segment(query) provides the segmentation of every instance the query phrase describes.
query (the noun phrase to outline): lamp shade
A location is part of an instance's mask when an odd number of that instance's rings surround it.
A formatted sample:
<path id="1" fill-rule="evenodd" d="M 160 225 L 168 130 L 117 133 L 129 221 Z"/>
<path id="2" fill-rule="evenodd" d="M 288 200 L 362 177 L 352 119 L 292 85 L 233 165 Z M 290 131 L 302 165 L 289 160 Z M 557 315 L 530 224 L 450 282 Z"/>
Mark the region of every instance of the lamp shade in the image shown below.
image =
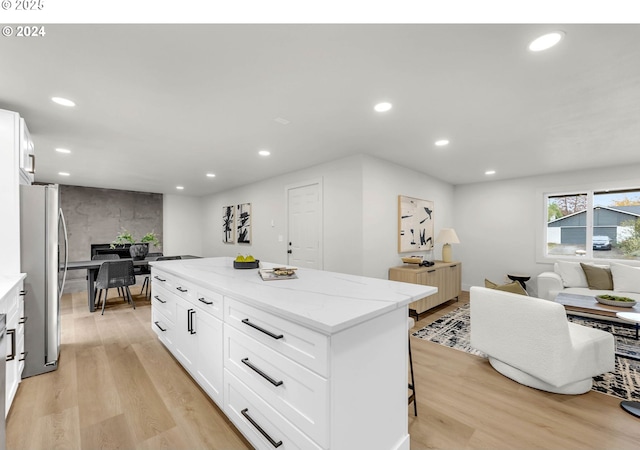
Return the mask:
<path id="1" fill-rule="evenodd" d="M 441 243 L 449 243 L 447 244 L 456 243 L 460 243 L 458 236 L 453 228 L 442 228 L 439 233 L 436 239 L 436 242 Z"/>

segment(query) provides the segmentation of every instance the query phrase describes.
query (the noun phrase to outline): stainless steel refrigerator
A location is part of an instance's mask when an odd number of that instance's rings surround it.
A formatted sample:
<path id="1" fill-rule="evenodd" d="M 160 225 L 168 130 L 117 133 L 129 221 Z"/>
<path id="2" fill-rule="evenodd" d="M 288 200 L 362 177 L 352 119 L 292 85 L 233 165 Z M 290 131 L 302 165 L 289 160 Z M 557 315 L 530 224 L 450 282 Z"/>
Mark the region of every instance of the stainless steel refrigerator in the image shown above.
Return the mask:
<path id="1" fill-rule="evenodd" d="M 21 255 L 21 271 L 27 274 L 24 287 L 26 294 L 24 298 L 25 316 L 26 320 L 24 324 L 25 362 L 22 378 L 28 377 L 52 371 L 57 369 L 60 349 L 60 300 L 66 276 L 68 250 L 66 228 L 63 215 L 59 205 L 59 185 L 20 185 Z"/>

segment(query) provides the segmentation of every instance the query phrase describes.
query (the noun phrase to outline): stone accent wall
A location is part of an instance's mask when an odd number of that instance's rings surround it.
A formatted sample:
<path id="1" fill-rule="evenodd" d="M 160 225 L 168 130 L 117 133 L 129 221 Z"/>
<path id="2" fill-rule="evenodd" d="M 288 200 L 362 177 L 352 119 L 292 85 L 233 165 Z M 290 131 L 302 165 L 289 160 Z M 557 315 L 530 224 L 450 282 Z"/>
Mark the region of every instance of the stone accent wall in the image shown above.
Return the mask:
<path id="1" fill-rule="evenodd" d="M 163 198 L 162 194 L 74 186 L 60 185 L 60 204 L 66 220 L 69 248 L 69 261 L 91 260 L 90 244 L 111 243 L 123 227 L 131 232 L 137 239 L 154 230 L 162 243 L 163 239 Z M 86 290 L 86 270 L 74 270 L 68 272 L 64 293 Z M 158 252 L 163 250 L 151 246 L 150 252 Z"/>

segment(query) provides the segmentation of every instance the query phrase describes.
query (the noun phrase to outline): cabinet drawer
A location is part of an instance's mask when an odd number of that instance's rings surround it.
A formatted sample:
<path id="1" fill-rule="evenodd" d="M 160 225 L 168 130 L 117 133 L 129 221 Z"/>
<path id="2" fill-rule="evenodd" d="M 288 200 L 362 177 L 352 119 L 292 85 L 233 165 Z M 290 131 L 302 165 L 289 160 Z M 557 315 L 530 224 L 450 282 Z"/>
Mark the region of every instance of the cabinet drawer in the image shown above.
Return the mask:
<path id="1" fill-rule="evenodd" d="M 152 298 L 151 300 L 153 309 L 156 310 L 161 311 L 164 316 L 169 320 L 173 322 L 175 315 L 175 299 L 174 295 L 170 293 L 165 289 L 161 286 L 155 286 L 152 290 Z"/>
<path id="2" fill-rule="evenodd" d="M 152 274 L 151 278 L 152 282 L 152 290 L 156 288 L 157 286 L 161 286 L 170 291 L 172 290 L 175 284 L 175 280 L 173 276 L 166 273 L 155 268 L 152 268 Z"/>
<path id="3" fill-rule="evenodd" d="M 197 301 L 197 296 L 196 298 L 197 291 L 196 287 L 190 283 L 186 282 L 182 280 L 176 279 L 172 289 L 170 291 L 182 298 L 186 300 L 193 301 Z"/>
<path id="4" fill-rule="evenodd" d="M 232 327 L 225 325 L 225 367 L 284 417 L 322 446 L 328 446 L 328 381 L 306 368 Z"/>
<path id="5" fill-rule="evenodd" d="M 225 413 L 252 444 L 258 450 L 272 450 L 276 448 L 283 450 L 321 450 L 321 448 L 312 441 L 298 429 L 286 420 L 250 389 L 225 369 Z"/>
<path id="6" fill-rule="evenodd" d="M 223 319 L 223 297 L 221 294 L 205 289 L 197 287 L 195 294 L 196 304 L 203 310 L 221 320 Z"/>
<path id="7" fill-rule="evenodd" d="M 261 343 L 273 349 L 325 377 L 328 375 L 327 359 L 328 351 L 328 337 L 289 321 L 245 304 L 230 297 L 225 297 L 224 305 L 225 311 L 224 321 L 239 330 L 251 336 Z"/>
<path id="8" fill-rule="evenodd" d="M 174 351 L 173 337 L 174 333 L 174 323 L 166 318 L 158 309 L 154 308 L 152 310 L 152 317 L 151 326 L 153 330 L 157 335 L 160 341 L 173 353 Z"/>

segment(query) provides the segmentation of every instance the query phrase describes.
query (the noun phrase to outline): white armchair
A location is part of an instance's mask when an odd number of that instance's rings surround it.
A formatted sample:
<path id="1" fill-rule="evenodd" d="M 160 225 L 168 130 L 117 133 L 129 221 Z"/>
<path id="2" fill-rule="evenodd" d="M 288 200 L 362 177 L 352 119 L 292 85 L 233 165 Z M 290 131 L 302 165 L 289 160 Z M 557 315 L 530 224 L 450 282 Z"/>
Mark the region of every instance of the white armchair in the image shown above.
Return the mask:
<path id="1" fill-rule="evenodd" d="M 500 373 L 524 385 L 546 391 L 564 394 L 581 394 L 589 391 L 592 386 L 592 377 L 615 369 L 615 340 L 610 333 L 568 322 L 563 306 L 554 302 L 480 287 L 472 287 L 470 295 L 471 319 L 471 346 L 489 355 L 489 362 Z"/>

